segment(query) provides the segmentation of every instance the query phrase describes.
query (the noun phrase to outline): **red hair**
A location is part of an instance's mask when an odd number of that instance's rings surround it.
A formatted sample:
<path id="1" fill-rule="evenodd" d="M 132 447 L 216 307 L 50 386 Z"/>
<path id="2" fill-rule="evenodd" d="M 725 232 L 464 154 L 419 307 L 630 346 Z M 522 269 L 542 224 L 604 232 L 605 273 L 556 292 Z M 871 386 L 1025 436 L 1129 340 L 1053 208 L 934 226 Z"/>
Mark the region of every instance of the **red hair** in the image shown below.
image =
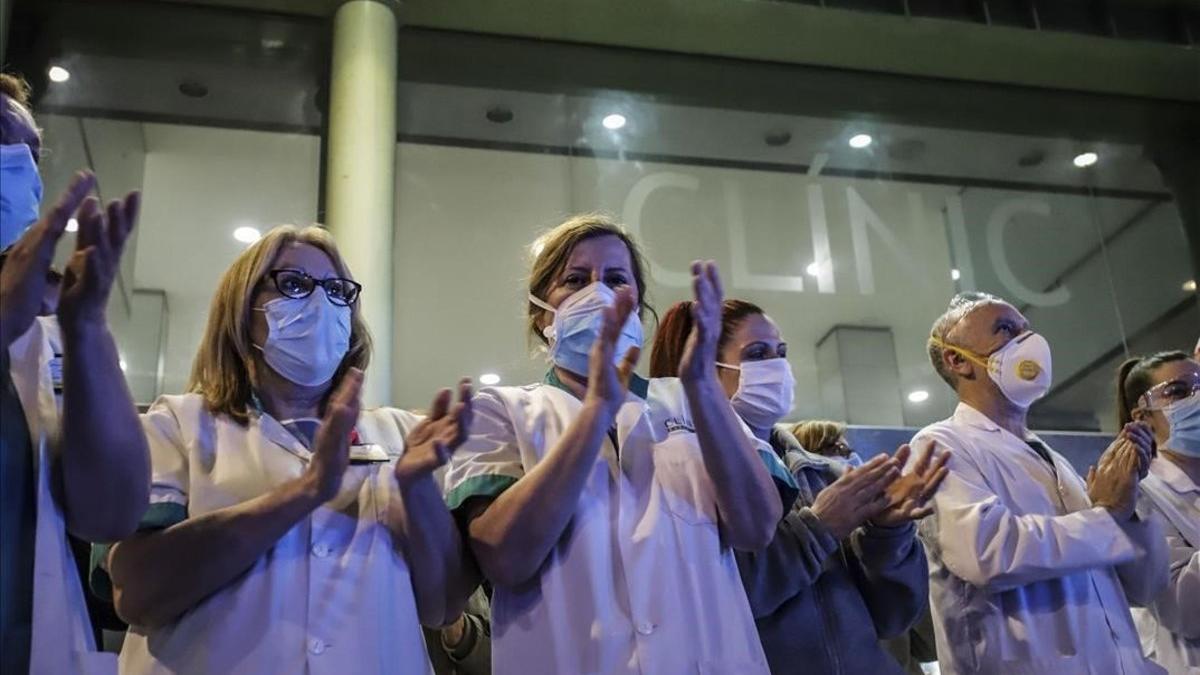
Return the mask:
<path id="1" fill-rule="evenodd" d="M 650 359 L 650 377 L 676 377 L 688 337 L 692 331 L 694 324 L 692 313 L 693 301 L 682 301 L 670 307 L 661 319 L 654 338 Z M 720 336 L 718 340 L 718 350 L 724 349 L 743 320 L 752 315 L 764 315 L 763 310 L 758 306 L 747 301 L 736 299 L 728 299 L 722 303 L 722 324 Z"/>

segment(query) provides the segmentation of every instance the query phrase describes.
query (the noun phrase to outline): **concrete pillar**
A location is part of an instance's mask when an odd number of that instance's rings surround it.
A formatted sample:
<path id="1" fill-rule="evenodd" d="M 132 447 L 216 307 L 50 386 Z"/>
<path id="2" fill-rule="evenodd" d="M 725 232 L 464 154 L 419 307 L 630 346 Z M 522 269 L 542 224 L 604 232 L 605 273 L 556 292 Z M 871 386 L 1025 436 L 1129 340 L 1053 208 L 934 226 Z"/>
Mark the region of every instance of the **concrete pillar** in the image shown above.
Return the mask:
<path id="1" fill-rule="evenodd" d="M 393 250 L 396 134 L 397 22 L 392 3 L 378 0 L 349 0 L 340 6 L 334 16 L 325 198 L 326 223 L 358 281 L 364 285 L 361 310 L 373 336 L 375 348 L 365 384 L 364 405 L 391 405 L 393 330 Z"/>
<path id="2" fill-rule="evenodd" d="M 831 330 L 816 345 L 816 356 L 823 413 L 829 419 L 857 425 L 905 426 L 894 340 L 889 328 L 838 326 Z"/>

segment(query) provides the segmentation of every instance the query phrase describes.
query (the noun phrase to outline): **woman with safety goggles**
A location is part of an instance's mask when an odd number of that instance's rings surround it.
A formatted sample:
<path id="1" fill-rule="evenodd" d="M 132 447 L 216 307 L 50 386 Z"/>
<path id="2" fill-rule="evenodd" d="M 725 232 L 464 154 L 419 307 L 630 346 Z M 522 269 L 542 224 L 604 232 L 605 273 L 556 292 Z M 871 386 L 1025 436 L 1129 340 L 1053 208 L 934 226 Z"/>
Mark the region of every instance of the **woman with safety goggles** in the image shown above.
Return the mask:
<path id="1" fill-rule="evenodd" d="M 1146 653 L 1172 673 L 1200 672 L 1200 364 L 1179 350 L 1126 361 L 1121 367 L 1118 378 L 1118 421 L 1122 425 L 1134 420 L 1145 422 L 1153 430 L 1158 451 L 1143 482 L 1137 508 L 1141 518 L 1157 517 L 1163 526 L 1169 549 L 1170 573 L 1168 586 L 1137 620 Z"/>

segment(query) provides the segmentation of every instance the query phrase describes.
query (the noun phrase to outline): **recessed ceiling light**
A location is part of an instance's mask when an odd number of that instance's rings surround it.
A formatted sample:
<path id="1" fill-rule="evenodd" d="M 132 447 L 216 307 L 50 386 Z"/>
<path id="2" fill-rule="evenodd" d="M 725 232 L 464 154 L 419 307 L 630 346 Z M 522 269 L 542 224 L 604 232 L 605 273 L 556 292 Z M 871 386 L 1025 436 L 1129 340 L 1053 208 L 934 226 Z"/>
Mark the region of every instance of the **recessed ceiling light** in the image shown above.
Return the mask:
<path id="1" fill-rule="evenodd" d="M 781 147 L 787 145 L 792 139 L 792 134 L 785 130 L 774 130 L 766 133 L 764 139 L 767 146 L 774 147 Z"/>
<path id="2" fill-rule="evenodd" d="M 485 373 L 479 376 L 479 382 L 484 385 L 489 386 L 495 385 L 500 383 L 501 379 L 500 375 L 493 373 Z"/>
<path id="3" fill-rule="evenodd" d="M 870 146 L 873 141 L 872 137 L 867 134 L 857 134 L 849 139 L 849 146 L 856 149 L 861 149 Z"/>
<path id="4" fill-rule="evenodd" d="M 624 115 L 617 113 L 613 113 L 606 116 L 602 119 L 602 125 L 606 128 L 612 130 L 617 130 L 623 128 L 626 124 L 627 121 Z"/>
<path id="5" fill-rule="evenodd" d="M 1032 168 L 1041 165 L 1045 159 L 1045 153 L 1039 149 L 1035 149 L 1027 152 L 1019 157 L 1017 161 L 1018 166 L 1024 168 Z"/>
<path id="6" fill-rule="evenodd" d="M 235 229 L 233 233 L 234 239 L 242 243 L 251 244 L 261 239 L 261 232 L 256 228 L 248 226 L 243 226 Z"/>
<path id="7" fill-rule="evenodd" d="M 79 228 L 79 224 L 77 218 L 70 218 L 67 223 L 66 228 L 66 232 L 72 233 L 77 232 Z"/>
<path id="8" fill-rule="evenodd" d="M 510 108 L 498 105 L 489 108 L 486 112 L 486 117 L 490 122 L 501 124 L 509 122 L 514 118 L 514 114 Z"/>
<path id="9" fill-rule="evenodd" d="M 817 276 L 820 272 L 820 263 L 814 262 L 808 265 L 805 270 L 808 275 L 812 276 Z"/>
<path id="10" fill-rule="evenodd" d="M 928 391 L 921 389 L 910 392 L 907 397 L 910 402 L 915 403 L 921 403 L 927 401 L 930 395 Z"/>
<path id="11" fill-rule="evenodd" d="M 48 71 L 48 77 L 53 82 L 60 83 L 68 81 L 70 78 L 70 72 L 66 69 L 60 66 L 51 66 Z"/>
<path id="12" fill-rule="evenodd" d="M 1093 152 L 1086 152 L 1078 155 L 1073 159 L 1073 163 L 1076 167 L 1083 168 L 1094 165 L 1098 160 L 1098 155 Z"/>
<path id="13" fill-rule="evenodd" d="M 1197 289 L 1197 284 L 1196 280 L 1188 280 L 1183 283 L 1182 288 L 1185 292 L 1195 292 Z"/>
<path id="14" fill-rule="evenodd" d="M 951 280 L 957 281 L 960 279 L 961 275 L 960 271 L 956 267 L 951 270 Z"/>
<path id="15" fill-rule="evenodd" d="M 206 85 L 201 82 L 194 80 L 185 80 L 179 84 L 178 89 L 182 95 L 192 98 L 203 98 L 207 96 L 209 91 Z"/>

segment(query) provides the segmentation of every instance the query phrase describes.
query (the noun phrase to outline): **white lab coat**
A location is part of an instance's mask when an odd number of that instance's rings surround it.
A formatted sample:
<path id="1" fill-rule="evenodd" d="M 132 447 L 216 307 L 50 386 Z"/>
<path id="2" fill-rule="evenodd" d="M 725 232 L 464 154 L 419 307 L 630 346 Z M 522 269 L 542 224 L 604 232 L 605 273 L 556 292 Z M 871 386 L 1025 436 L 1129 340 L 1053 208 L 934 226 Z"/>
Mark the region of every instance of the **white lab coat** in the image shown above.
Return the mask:
<path id="1" fill-rule="evenodd" d="M 1143 645 L 1149 647 L 1155 661 L 1166 668 L 1171 675 L 1200 675 L 1200 488 L 1180 469 L 1161 455 L 1152 462 L 1149 476 L 1143 481 L 1138 511 L 1144 518 L 1157 518 L 1165 533 L 1169 552 L 1170 577 L 1167 587 L 1147 609 L 1140 612 L 1139 629 L 1142 633 Z"/>
<path id="2" fill-rule="evenodd" d="M 53 318 L 38 318 L 27 332 L 10 345 L 10 374 L 25 415 L 33 448 L 36 477 L 36 522 L 30 672 L 35 675 L 60 675 L 65 674 L 98 675 L 116 672 L 116 655 L 96 650 L 79 573 L 66 536 L 66 525 L 61 502 L 60 429 L 60 412 L 51 374 L 51 362 L 60 350 L 57 324 Z"/>
<path id="3" fill-rule="evenodd" d="M 401 498 L 393 474 L 394 461 L 404 450 L 404 437 L 421 418 L 405 411 L 385 408 L 363 411 L 355 428 L 362 443 L 382 446 L 389 458 L 386 463 L 350 464 L 339 495 L 296 524 L 245 572 L 167 626 L 151 629 L 131 626 L 119 658 L 122 674 L 257 675 L 265 673 L 355 674 L 392 673 L 411 675 L 430 673 L 407 563 L 394 545 L 385 520 L 390 501 Z M 228 417 L 209 414 L 200 395 L 162 396 L 142 418 L 152 456 L 151 512 L 164 508 L 192 518 L 247 501 L 303 474 L 311 457 L 310 451 L 274 418 L 255 411 L 245 428 Z"/>
<path id="4" fill-rule="evenodd" d="M 651 379 L 645 401 L 631 392 L 616 416 L 615 433 L 620 452 L 606 437 L 568 527 L 533 580 L 519 588 L 496 587 L 492 601 L 493 670 L 497 675 L 556 674 L 620 674 L 673 675 L 685 673 L 766 674 L 765 659 L 731 549 L 720 540 L 713 483 L 705 468 L 682 386 L 677 378 Z M 580 412 L 581 401 L 551 384 L 481 389 L 475 400 L 471 438 L 453 455 L 445 483 L 451 508 L 474 496 L 493 497 L 525 475 L 553 448 Z M 779 464 L 768 445 L 762 451 Z"/>
<path id="5" fill-rule="evenodd" d="M 941 670 L 948 675 L 971 673 L 1003 675 L 1134 675 L 1162 672 L 1144 658 L 1130 613 L 1129 602 L 1149 602 L 1165 584 L 1166 550 L 1160 528 L 1148 520 L 1119 524 L 1103 509 L 1091 507 L 1084 482 L 1063 457 L 1052 451 L 1053 468 L 1023 441 L 961 402 L 952 417 L 921 430 L 912 442 L 919 453 L 932 443 L 950 452 L 949 475 L 933 499 L 935 513 L 920 525 L 930 565 L 932 611 Z"/>

